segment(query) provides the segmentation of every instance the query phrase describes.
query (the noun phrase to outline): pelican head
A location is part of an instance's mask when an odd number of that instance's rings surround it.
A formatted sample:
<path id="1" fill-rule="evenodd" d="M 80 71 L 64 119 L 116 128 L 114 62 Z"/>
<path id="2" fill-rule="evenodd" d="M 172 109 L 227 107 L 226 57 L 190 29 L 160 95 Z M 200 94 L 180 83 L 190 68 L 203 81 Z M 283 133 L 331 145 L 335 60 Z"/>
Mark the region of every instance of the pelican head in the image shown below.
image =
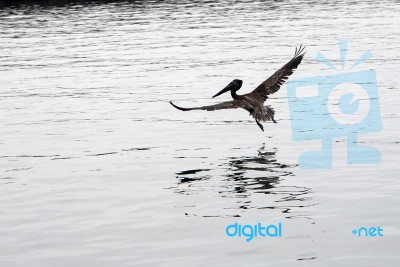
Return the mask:
<path id="1" fill-rule="evenodd" d="M 233 91 L 235 92 L 239 90 L 241 88 L 242 84 L 242 80 L 236 79 L 230 83 L 223 89 L 220 92 L 213 96 L 213 98 L 214 98 L 224 93 L 229 91 Z"/>

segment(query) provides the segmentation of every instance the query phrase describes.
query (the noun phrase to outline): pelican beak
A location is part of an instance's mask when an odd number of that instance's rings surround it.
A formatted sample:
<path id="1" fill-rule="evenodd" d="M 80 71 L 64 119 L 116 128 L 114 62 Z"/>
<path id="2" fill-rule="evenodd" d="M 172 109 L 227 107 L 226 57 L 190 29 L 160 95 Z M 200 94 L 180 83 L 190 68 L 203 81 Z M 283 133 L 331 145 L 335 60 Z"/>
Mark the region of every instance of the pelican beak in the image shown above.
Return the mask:
<path id="1" fill-rule="evenodd" d="M 231 83 L 228 85 L 218 93 L 212 97 L 214 98 L 222 94 L 231 90 L 232 90 L 232 89 L 234 86 L 235 85 Z"/>

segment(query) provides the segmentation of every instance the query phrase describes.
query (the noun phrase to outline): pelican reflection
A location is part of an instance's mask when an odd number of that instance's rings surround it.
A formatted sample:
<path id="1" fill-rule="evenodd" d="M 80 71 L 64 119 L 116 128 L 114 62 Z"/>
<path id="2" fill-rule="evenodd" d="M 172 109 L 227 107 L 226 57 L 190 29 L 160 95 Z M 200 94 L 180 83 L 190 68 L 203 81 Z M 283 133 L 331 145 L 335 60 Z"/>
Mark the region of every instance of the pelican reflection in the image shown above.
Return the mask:
<path id="1" fill-rule="evenodd" d="M 315 204 L 310 203 L 311 199 L 311 189 L 303 186 L 297 186 L 293 171 L 295 165 L 286 164 L 279 162 L 276 158 L 276 149 L 267 150 L 264 144 L 254 155 L 250 156 L 231 157 L 221 160 L 217 167 L 211 164 L 194 169 L 182 170 L 175 173 L 177 180 L 176 185 L 174 189 L 176 193 L 187 195 L 200 195 L 208 198 L 212 201 L 219 201 L 218 198 L 225 198 L 225 206 L 219 212 L 224 213 L 228 210 L 269 209 L 277 209 L 284 213 L 289 213 L 288 217 L 292 216 L 293 209 L 301 209 Z M 241 216 L 236 213 L 231 216 Z M 225 216 L 225 214 L 218 214 L 221 216 Z"/>

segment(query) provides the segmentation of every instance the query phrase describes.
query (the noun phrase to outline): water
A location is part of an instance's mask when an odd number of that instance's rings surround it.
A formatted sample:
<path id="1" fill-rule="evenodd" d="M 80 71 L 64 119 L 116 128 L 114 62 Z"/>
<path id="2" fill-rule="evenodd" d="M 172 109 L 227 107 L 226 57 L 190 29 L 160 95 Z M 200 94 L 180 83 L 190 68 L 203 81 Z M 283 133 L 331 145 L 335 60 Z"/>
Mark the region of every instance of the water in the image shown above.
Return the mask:
<path id="1" fill-rule="evenodd" d="M 289 1 L 226 1 L 148 2 L 136 1 L 103 4 L 7 7 L 0 10 L 0 172 L 0 260 L 1 266 L 228 266 L 368 266 L 395 265 L 399 263 L 400 222 L 398 173 L 399 115 L 397 74 L 399 63 L 398 3 L 390 1 L 333 2 Z M 292 79 L 333 73 L 314 59 L 318 50 L 339 65 L 337 39 L 349 39 L 348 59 L 353 61 L 370 48 L 374 57 L 362 65 L 361 69 L 373 69 L 377 72 L 383 127 L 381 132 L 362 136 L 360 140 L 382 151 L 382 162 L 378 165 L 346 165 L 346 138 L 337 138 L 334 144 L 334 166 L 332 170 L 306 170 L 298 168 L 297 161 L 300 152 L 321 145 L 316 142 L 303 144 L 292 140 L 285 85 L 269 101 L 276 111 L 277 124 L 266 123 L 264 134 L 243 110 L 230 110 L 215 112 L 181 112 L 169 106 L 169 99 L 182 106 L 199 106 L 229 99 L 229 94 L 215 99 L 210 98 L 234 78 L 244 79 L 244 87 L 238 93 L 249 92 L 291 58 L 295 45 L 307 45 L 307 55 Z M 246 224 L 283 222 L 285 235 L 281 238 L 256 238 L 248 243 L 242 238 L 228 238 L 224 227 L 235 222 Z M 357 238 L 350 233 L 360 226 L 380 226 L 384 228 L 384 238 Z"/>

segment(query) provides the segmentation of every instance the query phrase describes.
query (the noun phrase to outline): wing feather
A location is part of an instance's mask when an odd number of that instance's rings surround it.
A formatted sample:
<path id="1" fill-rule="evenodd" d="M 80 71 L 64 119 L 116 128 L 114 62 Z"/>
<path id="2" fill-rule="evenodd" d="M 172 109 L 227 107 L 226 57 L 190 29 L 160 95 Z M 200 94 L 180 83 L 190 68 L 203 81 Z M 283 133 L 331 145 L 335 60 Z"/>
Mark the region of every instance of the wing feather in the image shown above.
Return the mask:
<path id="1" fill-rule="evenodd" d="M 297 49 L 296 47 L 295 55 L 291 60 L 262 83 L 254 90 L 250 94 L 256 94 L 260 96 L 264 101 L 268 98 L 267 96 L 274 93 L 278 91 L 282 85 L 300 64 L 305 54 L 304 49 L 306 48 L 301 46 Z"/>
<path id="2" fill-rule="evenodd" d="M 198 110 L 203 110 L 212 111 L 224 109 L 232 109 L 239 108 L 239 107 L 236 102 L 237 101 L 228 101 L 213 105 L 199 107 L 187 108 L 180 107 L 172 103 L 172 101 L 170 101 L 170 104 L 176 108 L 183 111 Z"/>

